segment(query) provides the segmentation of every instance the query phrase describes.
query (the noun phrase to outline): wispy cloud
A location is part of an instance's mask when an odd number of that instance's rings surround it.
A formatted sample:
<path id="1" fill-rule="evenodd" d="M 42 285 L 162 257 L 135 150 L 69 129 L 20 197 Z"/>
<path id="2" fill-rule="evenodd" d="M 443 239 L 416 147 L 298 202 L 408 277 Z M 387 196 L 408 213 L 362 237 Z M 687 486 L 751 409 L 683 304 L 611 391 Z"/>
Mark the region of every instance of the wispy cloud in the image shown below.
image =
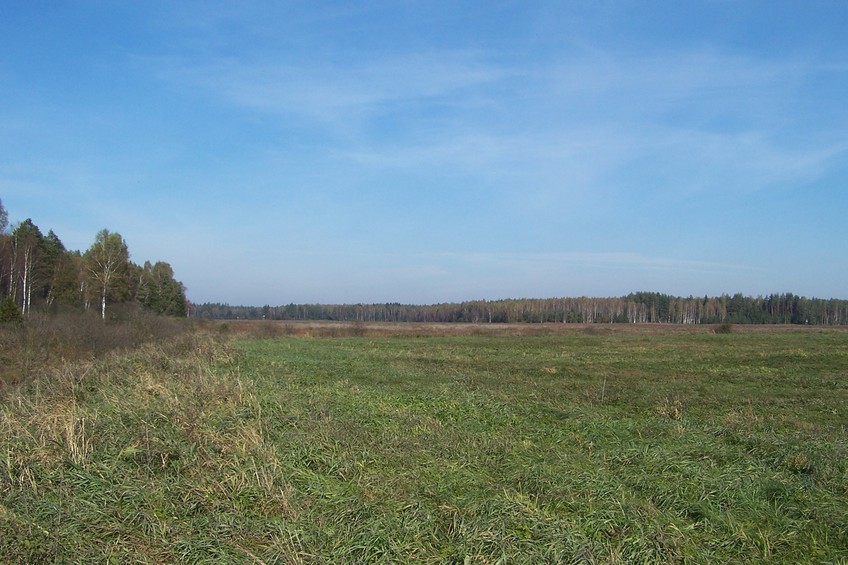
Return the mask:
<path id="1" fill-rule="evenodd" d="M 318 58 L 293 63 L 237 58 L 199 61 L 159 61 L 161 78 L 208 93 L 231 105 L 327 134 L 334 140 L 327 153 L 352 161 L 360 167 L 410 169 L 429 167 L 439 171 L 511 178 L 517 173 L 534 179 L 534 185 L 544 187 L 567 180 L 571 189 L 599 191 L 617 170 L 635 171 L 635 178 L 650 176 L 660 192 L 751 191 L 777 184 L 815 180 L 846 147 L 825 130 L 799 148 L 786 139 L 794 127 L 782 109 L 797 105 L 796 85 L 824 63 L 801 59 L 773 61 L 723 53 L 713 49 L 633 55 L 617 51 L 587 49 L 560 60 L 522 64 L 499 61 L 483 51 L 433 50 L 359 59 L 351 55 L 336 61 Z"/>
<path id="2" fill-rule="evenodd" d="M 694 130 L 667 130 L 654 137 L 646 152 L 652 155 L 662 155 L 664 161 L 662 183 L 662 192 L 672 196 L 683 197 L 696 193 L 735 194 L 755 192 L 774 187 L 802 186 L 824 175 L 838 158 L 848 152 L 848 142 L 831 142 L 823 139 L 818 146 L 794 146 L 790 140 L 788 144 L 765 132 L 718 133 Z"/>
<path id="3" fill-rule="evenodd" d="M 460 51 L 415 53 L 358 61 L 354 59 L 337 62 L 317 60 L 295 64 L 227 59 L 200 62 L 196 64 L 165 61 L 159 72 L 163 78 L 207 90 L 236 105 L 280 117 L 303 117 L 331 127 L 367 116 L 377 116 L 392 112 L 399 105 L 414 105 L 422 101 L 433 102 L 504 79 L 505 71 L 486 64 L 475 53 Z"/>

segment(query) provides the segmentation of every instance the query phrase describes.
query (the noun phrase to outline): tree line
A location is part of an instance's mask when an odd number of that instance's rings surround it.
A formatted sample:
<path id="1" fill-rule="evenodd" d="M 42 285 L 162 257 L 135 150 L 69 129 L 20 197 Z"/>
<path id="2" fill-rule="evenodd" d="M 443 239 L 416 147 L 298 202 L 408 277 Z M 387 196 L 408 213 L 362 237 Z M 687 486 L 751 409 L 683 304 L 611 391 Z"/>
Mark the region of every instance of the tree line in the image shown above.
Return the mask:
<path id="1" fill-rule="evenodd" d="M 139 265 L 131 261 L 128 246 L 120 234 L 105 229 L 96 234 L 94 242 L 85 253 L 66 249 L 59 237 L 50 229 L 46 235 L 29 219 L 9 225 L 8 214 L 0 200 L 0 321 L 26 318 L 34 310 L 54 312 L 61 308 L 71 308 L 86 311 L 96 311 L 104 320 L 107 316 L 107 304 L 134 302 L 155 313 L 173 316 L 186 316 L 188 309 L 184 285 L 175 279 L 172 267 L 168 263 L 160 261 Z"/>
<path id="2" fill-rule="evenodd" d="M 639 292 L 616 298 L 567 298 L 482 300 L 429 305 L 377 304 L 291 304 L 280 306 L 249 307 L 215 303 L 206 303 L 192 306 L 191 316 L 210 319 L 324 320 L 331 321 L 477 323 L 645 323 L 718 324 L 722 323 L 848 325 L 848 300 L 807 298 L 789 293 L 752 297 L 739 294 L 710 297 L 679 297 L 653 292 Z"/>

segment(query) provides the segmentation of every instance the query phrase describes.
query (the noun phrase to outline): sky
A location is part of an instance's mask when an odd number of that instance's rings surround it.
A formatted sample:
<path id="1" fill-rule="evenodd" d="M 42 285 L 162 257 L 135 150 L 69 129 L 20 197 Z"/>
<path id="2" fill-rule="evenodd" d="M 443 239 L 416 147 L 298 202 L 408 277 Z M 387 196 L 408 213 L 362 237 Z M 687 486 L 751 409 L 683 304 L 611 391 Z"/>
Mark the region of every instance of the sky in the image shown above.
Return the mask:
<path id="1" fill-rule="evenodd" d="M 76 0 L 57 2 L 0 0 L 0 197 L 12 223 L 31 218 L 45 233 L 52 228 L 68 249 L 86 250 L 102 228 L 122 234 L 136 263 L 167 261 L 193 301 L 262 306 L 295 303 L 431 303 L 523 297 L 618 296 L 645 290 L 684 296 L 789 293 L 822 298 L 848 298 L 848 2 L 840 0 L 472 1 L 263 2 Z"/>

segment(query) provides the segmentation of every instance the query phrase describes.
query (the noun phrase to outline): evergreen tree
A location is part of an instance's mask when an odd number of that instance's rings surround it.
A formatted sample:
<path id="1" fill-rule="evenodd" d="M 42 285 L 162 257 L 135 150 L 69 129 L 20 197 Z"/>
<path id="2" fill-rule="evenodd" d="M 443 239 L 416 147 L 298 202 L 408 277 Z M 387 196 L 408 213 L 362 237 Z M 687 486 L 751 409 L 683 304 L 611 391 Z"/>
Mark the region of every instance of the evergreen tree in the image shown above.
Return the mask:
<path id="1" fill-rule="evenodd" d="M 141 273 L 137 299 L 144 307 L 158 313 L 166 315 L 184 317 L 187 312 L 187 303 L 184 286 L 179 282 L 175 280 L 172 267 L 167 262 L 159 262 L 152 264 L 148 261 L 144 266 Z"/>
<path id="2" fill-rule="evenodd" d="M 8 224 L 8 214 L 2 202 L 2 199 L 0 199 L 0 234 L 4 234 Z"/>
<path id="3" fill-rule="evenodd" d="M 6 296 L 0 303 L 0 323 L 11 323 L 18 324 L 22 323 L 22 318 L 21 313 L 14 301 L 10 296 Z"/>

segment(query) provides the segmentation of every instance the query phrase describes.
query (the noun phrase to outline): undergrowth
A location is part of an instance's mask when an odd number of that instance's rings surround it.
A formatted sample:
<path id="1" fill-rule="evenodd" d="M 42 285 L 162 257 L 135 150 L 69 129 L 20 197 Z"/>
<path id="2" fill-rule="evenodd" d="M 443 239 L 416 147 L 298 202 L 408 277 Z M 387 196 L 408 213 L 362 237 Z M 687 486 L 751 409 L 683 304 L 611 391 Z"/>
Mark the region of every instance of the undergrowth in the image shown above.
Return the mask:
<path id="1" fill-rule="evenodd" d="M 69 362 L 94 359 L 116 350 L 130 350 L 142 344 L 171 339 L 191 329 L 191 324 L 184 320 L 164 317 L 147 312 L 137 308 L 116 306 L 108 320 L 103 320 L 92 312 L 64 312 L 57 314 L 35 312 L 16 323 L 0 323 L 0 387 L 29 380 Z"/>

